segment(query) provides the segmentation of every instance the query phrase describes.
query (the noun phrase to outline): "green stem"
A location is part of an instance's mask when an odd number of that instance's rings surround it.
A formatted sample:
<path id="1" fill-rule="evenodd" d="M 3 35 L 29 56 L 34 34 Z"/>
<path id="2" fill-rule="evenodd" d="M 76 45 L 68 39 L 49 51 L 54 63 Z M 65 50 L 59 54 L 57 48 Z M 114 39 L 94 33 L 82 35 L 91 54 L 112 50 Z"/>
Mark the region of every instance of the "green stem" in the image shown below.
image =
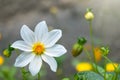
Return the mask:
<path id="1" fill-rule="evenodd" d="M 116 71 L 116 68 L 112 61 L 107 57 L 103 55 L 102 54 L 103 58 L 105 58 L 109 63 L 113 63 L 112 64 Z"/>
<path id="2" fill-rule="evenodd" d="M 88 53 L 87 49 L 84 48 L 84 50 L 91 63 L 92 63 L 92 59 L 89 52 Z"/>
<path id="3" fill-rule="evenodd" d="M 94 68 L 94 63 L 93 65 L 92 62 L 93 61 L 91 55 L 90 57 L 90 53 L 87 51 L 88 50 L 84 48 L 84 50 L 86 54 L 90 61 L 90 62 Z M 95 72 L 97 68 L 97 64 L 95 67 L 96 67 Z"/>
<path id="4" fill-rule="evenodd" d="M 104 79 L 105 80 L 107 80 L 106 75 L 106 71 L 105 69 Z M 105 65 L 107 60 L 105 60 L 104 65 Z M 105 68 L 105 66 L 103 67 Z"/>
<path id="5" fill-rule="evenodd" d="M 120 73 L 116 72 L 116 74 L 115 78 L 116 76 L 115 80 L 118 80 L 118 76 L 119 74 Z"/>
<path id="6" fill-rule="evenodd" d="M 96 65 L 95 67 L 95 71 L 98 72 L 97 66 L 96 64 L 97 64 L 94 53 L 94 45 L 93 34 L 92 21 L 92 20 L 89 21 L 90 33 L 90 37 L 91 41 L 92 51 L 93 56 L 95 65 Z"/>
<path id="7" fill-rule="evenodd" d="M 26 72 L 24 67 L 22 68 L 21 69 L 23 80 L 27 80 L 26 73 L 28 72 Z"/>
<path id="8" fill-rule="evenodd" d="M 106 69 L 105 71 L 104 80 L 107 80 L 106 75 Z"/>
<path id="9" fill-rule="evenodd" d="M 111 62 L 114 68 L 115 68 L 115 72 L 116 74 L 114 78 L 111 80 L 117 80 L 118 78 L 118 74 L 120 74 L 116 71 L 117 69 L 113 63 L 109 58 L 103 55 L 102 54 L 103 58 L 105 58 L 110 64 Z"/>
<path id="10" fill-rule="evenodd" d="M 38 80 L 40 80 L 40 73 L 38 73 Z"/>
<path id="11" fill-rule="evenodd" d="M 94 52 L 94 45 L 93 34 L 92 21 L 89 21 L 90 31 L 90 37 L 91 41 L 92 51 L 94 59 L 95 64 L 96 62 Z"/>

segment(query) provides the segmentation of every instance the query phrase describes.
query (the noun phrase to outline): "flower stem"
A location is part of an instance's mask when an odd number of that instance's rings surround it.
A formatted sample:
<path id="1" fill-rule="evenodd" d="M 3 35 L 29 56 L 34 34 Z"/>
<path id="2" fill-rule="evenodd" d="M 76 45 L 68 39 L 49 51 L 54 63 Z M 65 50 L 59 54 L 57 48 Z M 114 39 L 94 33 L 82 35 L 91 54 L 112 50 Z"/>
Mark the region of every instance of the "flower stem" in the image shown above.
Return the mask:
<path id="1" fill-rule="evenodd" d="M 38 80 L 40 80 L 40 73 L 38 73 Z"/>
<path id="2" fill-rule="evenodd" d="M 92 63 L 92 59 L 90 55 L 90 54 L 87 49 L 84 48 L 84 50 L 91 63 Z"/>
<path id="3" fill-rule="evenodd" d="M 106 69 L 105 69 L 104 80 L 107 80 L 106 75 L 107 72 Z M 107 60 L 105 60 L 104 62 L 104 66 L 106 64 Z M 103 67 L 105 68 L 105 66 Z"/>
<path id="4" fill-rule="evenodd" d="M 119 73 L 117 71 L 116 73 L 115 80 L 118 80 L 118 77 Z"/>
<path id="5" fill-rule="evenodd" d="M 95 64 L 96 62 L 94 52 L 94 45 L 93 34 L 92 21 L 89 21 L 90 33 L 90 37 L 91 41 L 92 51 L 94 59 Z"/>
<path id="6" fill-rule="evenodd" d="M 92 21 L 91 19 L 89 22 L 90 31 L 90 35 L 91 43 L 92 48 L 93 60 L 96 66 L 95 67 L 95 71 L 98 72 L 98 71 L 95 58 L 94 51 L 94 45 L 93 34 Z"/>
<path id="7" fill-rule="evenodd" d="M 111 62 L 114 68 L 115 68 L 115 72 L 116 74 L 114 78 L 111 80 L 117 80 L 118 78 L 118 76 L 119 72 L 118 74 L 117 69 L 113 63 L 109 58 L 103 55 L 102 54 L 103 58 L 105 58 L 110 64 Z"/>
<path id="8" fill-rule="evenodd" d="M 102 54 L 103 58 L 105 58 L 110 64 L 111 62 L 113 66 L 116 70 L 116 68 L 112 61 L 107 57 L 103 55 Z"/>
<path id="9" fill-rule="evenodd" d="M 21 69 L 23 80 L 27 80 L 26 73 L 28 72 L 26 72 L 24 67 L 22 68 Z"/>

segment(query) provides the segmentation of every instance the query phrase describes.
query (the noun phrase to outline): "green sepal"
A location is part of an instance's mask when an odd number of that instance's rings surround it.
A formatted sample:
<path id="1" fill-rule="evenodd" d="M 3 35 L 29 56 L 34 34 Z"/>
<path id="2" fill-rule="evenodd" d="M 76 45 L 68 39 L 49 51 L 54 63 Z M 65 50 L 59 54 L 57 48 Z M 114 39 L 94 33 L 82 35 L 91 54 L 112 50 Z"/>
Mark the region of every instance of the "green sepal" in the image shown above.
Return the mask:
<path id="1" fill-rule="evenodd" d="M 16 50 L 10 46 L 12 45 L 10 44 L 7 46 L 9 47 L 3 50 L 3 55 L 7 57 L 10 57 L 12 53 L 12 51 Z"/>
<path id="2" fill-rule="evenodd" d="M 106 56 L 108 55 L 110 51 L 109 48 L 110 47 L 101 47 L 102 54 Z"/>
<path id="3" fill-rule="evenodd" d="M 79 37 L 78 40 L 78 44 L 83 45 L 88 41 L 83 37 Z"/>

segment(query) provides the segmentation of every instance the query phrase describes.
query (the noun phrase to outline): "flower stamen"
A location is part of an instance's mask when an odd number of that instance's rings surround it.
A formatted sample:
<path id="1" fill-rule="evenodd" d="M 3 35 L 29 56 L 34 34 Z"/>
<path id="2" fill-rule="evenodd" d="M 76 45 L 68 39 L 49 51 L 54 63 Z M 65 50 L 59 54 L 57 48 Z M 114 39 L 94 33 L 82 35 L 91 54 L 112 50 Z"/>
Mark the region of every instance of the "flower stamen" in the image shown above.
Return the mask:
<path id="1" fill-rule="evenodd" d="M 39 42 L 38 42 L 34 44 L 32 50 L 33 48 L 33 52 L 38 55 L 40 55 L 44 53 L 45 49 L 44 44 L 43 44 Z"/>

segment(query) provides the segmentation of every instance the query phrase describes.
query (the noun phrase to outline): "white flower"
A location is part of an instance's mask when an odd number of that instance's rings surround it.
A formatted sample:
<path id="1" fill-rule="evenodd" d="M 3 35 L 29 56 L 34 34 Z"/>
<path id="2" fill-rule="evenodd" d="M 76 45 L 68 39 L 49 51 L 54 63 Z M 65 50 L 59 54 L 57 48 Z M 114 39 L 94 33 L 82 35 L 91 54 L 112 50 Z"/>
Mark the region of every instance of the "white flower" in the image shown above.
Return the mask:
<path id="1" fill-rule="evenodd" d="M 23 25 L 22 29 L 21 27 L 21 31 L 20 33 L 23 40 L 19 40 L 15 42 L 11 45 L 11 47 L 22 50 L 23 52 L 18 56 L 14 65 L 17 67 L 24 67 L 29 64 L 29 70 L 34 77 L 38 72 L 39 72 L 42 65 L 42 60 L 49 64 L 50 67 L 52 71 L 56 72 L 57 68 L 57 63 L 55 59 L 52 57 L 58 57 L 66 53 L 68 51 L 64 48 L 65 47 L 59 44 L 56 44 L 56 42 L 60 39 L 62 35 L 62 31 L 58 29 L 55 29 L 49 32 L 48 31 L 47 25 L 45 21 L 41 21 L 43 22 L 38 23 L 36 27 L 35 28 L 34 32 L 29 29 L 26 25 Z"/>

